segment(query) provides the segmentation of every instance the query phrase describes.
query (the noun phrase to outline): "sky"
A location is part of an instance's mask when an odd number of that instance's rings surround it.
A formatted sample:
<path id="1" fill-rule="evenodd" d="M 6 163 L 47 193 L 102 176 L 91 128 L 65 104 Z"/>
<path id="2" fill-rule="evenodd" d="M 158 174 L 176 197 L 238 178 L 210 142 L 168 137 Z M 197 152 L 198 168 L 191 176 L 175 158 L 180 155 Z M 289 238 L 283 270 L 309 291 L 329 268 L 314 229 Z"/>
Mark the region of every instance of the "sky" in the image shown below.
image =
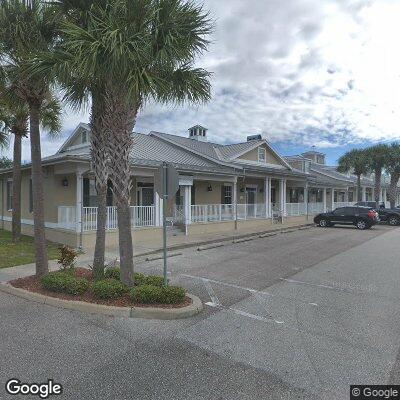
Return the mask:
<path id="1" fill-rule="evenodd" d="M 135 131 L 145 133 L 153 130 L 186 136 L 189 127 L 199 123 L 208 129 L 208 140 L 219 143 L 245 142 L 247 135 L 262 134 L 281 155 L 293 155 L 312 148 L 327 153 L 329 163 L 334 164 L 343 153 L 352 148 L 365 147 L 377 142 L 388 142 L 400 139 L 400 53 L 398 49 L 400 0 L 203 0 L 203 5 L 215 22 L 215 27 L 208 52 L 197 59 L 196 64 L 212 72 L 212 99 L 207 105 L 172 107 L 149 104 L 140 112 Z M 43 136 L 42 149 L 43 156 L 53 154 L 80 121 L 88 122 L 88 111 L 74 112 L 65 106 L 62 135 L 55 141 Z M 29 142 L 24 140 L 23 159 L 29 160 Z M 11 156 L 11 149 L 5 153 Z"/>

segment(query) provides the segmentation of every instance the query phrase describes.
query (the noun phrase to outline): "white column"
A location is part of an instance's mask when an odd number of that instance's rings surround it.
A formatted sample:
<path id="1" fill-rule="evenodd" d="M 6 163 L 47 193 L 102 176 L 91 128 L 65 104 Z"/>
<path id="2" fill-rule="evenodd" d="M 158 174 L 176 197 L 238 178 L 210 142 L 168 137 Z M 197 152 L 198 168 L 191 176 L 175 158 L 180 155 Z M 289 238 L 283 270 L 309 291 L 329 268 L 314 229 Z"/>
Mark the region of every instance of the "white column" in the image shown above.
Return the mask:
<path id="1" fill-rule="evenodd" d="M 76 174 L 77 185 L 76 186 L 76 231 L 81 233 L 82 229 L 82 218 L 83 196 L 83 185 L 82 172 L 78 171 Z"/>
<path id="2" fill-rule="evenodd" d="M 335 193 L 335 189 L 333 188 L 331 188 L 331 212 L 334 208 L 334 206 L 335 200 L 334 202 Z"/>
<path id="3" fill-rule="evenodd" d="M 345 195 L 345 202 L 348 203 L 349 201 L 349 188 L 346 188 Z"/>
<path id="4" fill-rule="evenodd" d="M 264 193 L 265 213 L 265 217 L 268 218 L 271 216 L 271 178 L 267 177 L 266 176 L 264 183 Z"/>
<path id="5" fill-rule="evenodd" d="M 162 226 L 163 212 L 163 201 L 160 197 L 156 191 L 155 191 L 154 195 L 155 213 L 155 226 Z"/>
<path id="6" fill-rule="evenodd" d="M 326 213 L 327 211 L 327 190 L 325 186 L 323 189 L 323 212 Z"/>
<path id="7" fill-rule="evenodd" d="M 383 201 L 385 205 L 386 208 L 387 198 L 387 190 L 386 186 L 383 190 Z"/>
<path id="8" fill-rule="evenodd" d="M 306 182 L 306 184 L 304 188 L 304 214 L 308 215 L 308 190 L 309 190 L 308 186 L 308 182 Z"/>
<path id="9" fill-rule="evenodd" d="M 235 222 L 235 229 L 237 229 L 237 180 L 235 180 L 233 184 L 233 195 L 232 199 L 233 205 L 233 218 Z"/>
<path id="10" fill-rule="evenodd" d="M 183 185 L 184 191 L 184 209 L 186 233 L 187 235 L 187 226 L 191 224 L 191 186 L 185 185 L 184 187 Z"/>
<path id="11" fill-rule="evenodd" d="M 286 179 L 281 179 L 280 182 L 280 207 L 283 216 L 286 216 Z"/>
<path id="12" fill-rule="evenodd" d="M 381 187 L 379 195 L 379 202 L 382 203 L 383 199 L 383 190 Z"/>
<path id="13" fill-rule="evenodd" d="M 365 202 L 366 200 L 366 187 L 362 187 L 362 201 Z"/>

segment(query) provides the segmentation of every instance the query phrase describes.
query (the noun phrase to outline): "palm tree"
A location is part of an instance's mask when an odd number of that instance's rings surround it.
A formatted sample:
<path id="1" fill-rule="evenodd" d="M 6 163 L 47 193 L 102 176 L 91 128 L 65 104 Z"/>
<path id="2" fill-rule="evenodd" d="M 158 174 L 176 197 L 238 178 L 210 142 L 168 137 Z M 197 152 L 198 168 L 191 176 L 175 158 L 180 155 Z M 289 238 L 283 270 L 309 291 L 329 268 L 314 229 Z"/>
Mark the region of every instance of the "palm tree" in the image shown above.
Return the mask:
<path id="1" fill-rule="evenodd" d="M 395 208 L 397 199 L 398 187 L 397 187 L 400 177 L 400 143 L 392 143 L 388 153 L 388 157 L 386 165 L 386 169 L 390 174 L 389 199 L 391 208 Z"/>
<path id="2" fill-rule="evenodd" d="M 8 131 L 14 136 L 13 155 L 13 180 L 12 215 L 12 241 L 15 243 L 19 242 L 21 237 L 21 162 L 22 138 L 27 137 L 28 133 L 29 111 L 27 105 L 13 94 L 11 89 L 4 86 L 0 88 L 0 120 Z M 60 103 L 55 99 L 50 98 L 50 101 L 46 101 L 41 109 L 40 120 L 42 128 L 48 130 L 51 136 L 57 134 L 61 128 L 60 118 L 61 108 Z"/>
<path id="3" fill-rule="evenodd" d="M 208 15 L 200 6 L 181 0 L 110 0 L 105 2 L 106 6 L 95 4 L 89 10 L 87 27 L 72 21 L 64 22 L 61 29 L 62 39 L 57 52 L 50 54 L 55 70 L 74 71 L 81 77 L 80 82 L 95 82 L 101 93 L 101 108 L 104 112 L 103 125 L 109 158 L 107 165 L 114 192 L 118 213 L 120 262 L 123 282 L 129 285 L 133 285 L 133 255 L 130 210 L 130 155 L 133 147 L 132 134 L 138 114 L 148 100 L 154 100 L 165 103 L 182 103 L 186 101 L 197 103 L 206 102 L 210 97 L 209 73 L 203 69 L 193 67 L 196 56 L 207 49 L 208 45 L 207 37 L 212 28 Z"/>
<path id="4" fill-rule="evenodd" d="M 368 169 L 374 172 L 375 177 L 374 198 L 376 205 L 377 210 L 379 207 L 381 188 L 382 173 L 387 163 L 389 150 L 389 146 L 385 144 L 379 144 L 366 149 L 368 161 Z"/>
<path id="5" fill-rule="evenodd" d="M 49 90 L 49 82 L 46 75 L 36 75 L 35 80 L 25 74 L 24 65 L 28 62 L 39 52 L 50 51 L 53 46 L 56 35 L 55 27 L 48 15 L 48 9 L 38 0 L 1 0 L 0 5 L 0 58 L 7 77 L 16 95 L 27 104 L 29 112 L 29 125 L 31 149 L 34 226 L 34 233 L 36 256 L 36 274 L 40 276 L 48 272 L 48 264 L 45 235 L 43 193 L 43 181 L 41 157 L 40 124 L 40 116 L 46 101 L 50 101 Z"/>
<path id="6" fill-rule="evenodd" d="M 344 155 L 339 158 L 338 163 L 339 164 L 337 170 L 342 173 L 346 173 L 350 172 L 354 174 L 357 178 L 357 201 L 362 201 L 361 176 L 366 174 L 368 171 L 368 166 L 366 154 L 365 150 L 358 149 L 354 149 L 344 154 Z"/>

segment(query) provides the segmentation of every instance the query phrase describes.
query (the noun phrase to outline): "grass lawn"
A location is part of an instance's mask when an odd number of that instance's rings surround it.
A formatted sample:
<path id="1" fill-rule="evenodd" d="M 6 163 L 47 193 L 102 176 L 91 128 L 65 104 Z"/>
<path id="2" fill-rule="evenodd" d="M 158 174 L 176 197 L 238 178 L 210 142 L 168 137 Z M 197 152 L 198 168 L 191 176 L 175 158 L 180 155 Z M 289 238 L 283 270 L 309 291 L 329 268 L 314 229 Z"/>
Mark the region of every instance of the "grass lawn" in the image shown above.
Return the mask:
<path id="1" fill-rule="evenodd" d="M 21 236 L 21 242 L 17 244 L 13 244 L 11 240 L 11 232 L 0 229 L 0 268 L 4 268 L 9 267 L 31 263 L 35 263 L 35 254 L 33 238 L 28 236 Z M 59 253 L 57 244 L 48 242 L 47 247 L 48 259 L 56 259 Z"/>

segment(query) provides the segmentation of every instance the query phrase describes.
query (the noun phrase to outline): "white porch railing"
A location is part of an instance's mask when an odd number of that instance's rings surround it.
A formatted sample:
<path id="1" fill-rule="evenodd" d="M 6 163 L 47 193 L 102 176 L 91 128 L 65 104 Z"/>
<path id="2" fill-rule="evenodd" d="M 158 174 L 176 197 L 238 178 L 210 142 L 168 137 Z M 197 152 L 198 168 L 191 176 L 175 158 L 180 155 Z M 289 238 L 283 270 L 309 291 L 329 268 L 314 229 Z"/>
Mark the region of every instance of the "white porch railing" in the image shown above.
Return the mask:
<path id="1" fill-rule="evenodd" d="M 305 215 L 307 210 L 306 209 L 306 205 L 303 201 L 302 203 L 286 203 L 286 215 L 289 216 L 296 216 Z"/>
<path id="2" fill-rule="evenodd" d="M 131 224 L 132 228 L 143 227 L 148 227 L 155 226 L 155 206 L 131 206 Z M 92 231 L 97 229 L 97 207 L 83 207 L 82 223 L 82 227 L 83 231 Z M 107 207 L 106 226 L 106 230 L 114 230 L 118 228 L 117 207 Z"/>
<path id="3" fill-rule="evenodd" d="M 311 214 L 316 214 L 323 213 L 324 211 L 324 203 L 322 202 L 317 202 L 315 203 L 308 203 L 308 213 Z"/>
<path id="4" fill-rule="evenodd" d="M 200 222 L 210 222 L 230 220 L 234 220 L 234 208 L 232 204 L 209 204 L 205 205 L 191 205 L 191 222 L 195 223 Z"/>
<path id="5" fill-rule="evenodd" d="M 238 219 L 246 220 L 251 219 L 262 218 L 266 218 L 266 205 L 262 203 L 254 204 L 238 204 L 237 207 Z"/>
<path id="6" fill-rule="evenodd" d="M 357 202 L 334 202 L 333 205 L 333 209 L 334 209 L 341 207 L 352 206 Z"/>
<path id="7" fill-rule="evenodd" d="M 72 206 L 59 206 L 58 209 L 58 226 L 61 228 L 69 230 L 75 230 L 76 228 L 76 207 Z"/>

